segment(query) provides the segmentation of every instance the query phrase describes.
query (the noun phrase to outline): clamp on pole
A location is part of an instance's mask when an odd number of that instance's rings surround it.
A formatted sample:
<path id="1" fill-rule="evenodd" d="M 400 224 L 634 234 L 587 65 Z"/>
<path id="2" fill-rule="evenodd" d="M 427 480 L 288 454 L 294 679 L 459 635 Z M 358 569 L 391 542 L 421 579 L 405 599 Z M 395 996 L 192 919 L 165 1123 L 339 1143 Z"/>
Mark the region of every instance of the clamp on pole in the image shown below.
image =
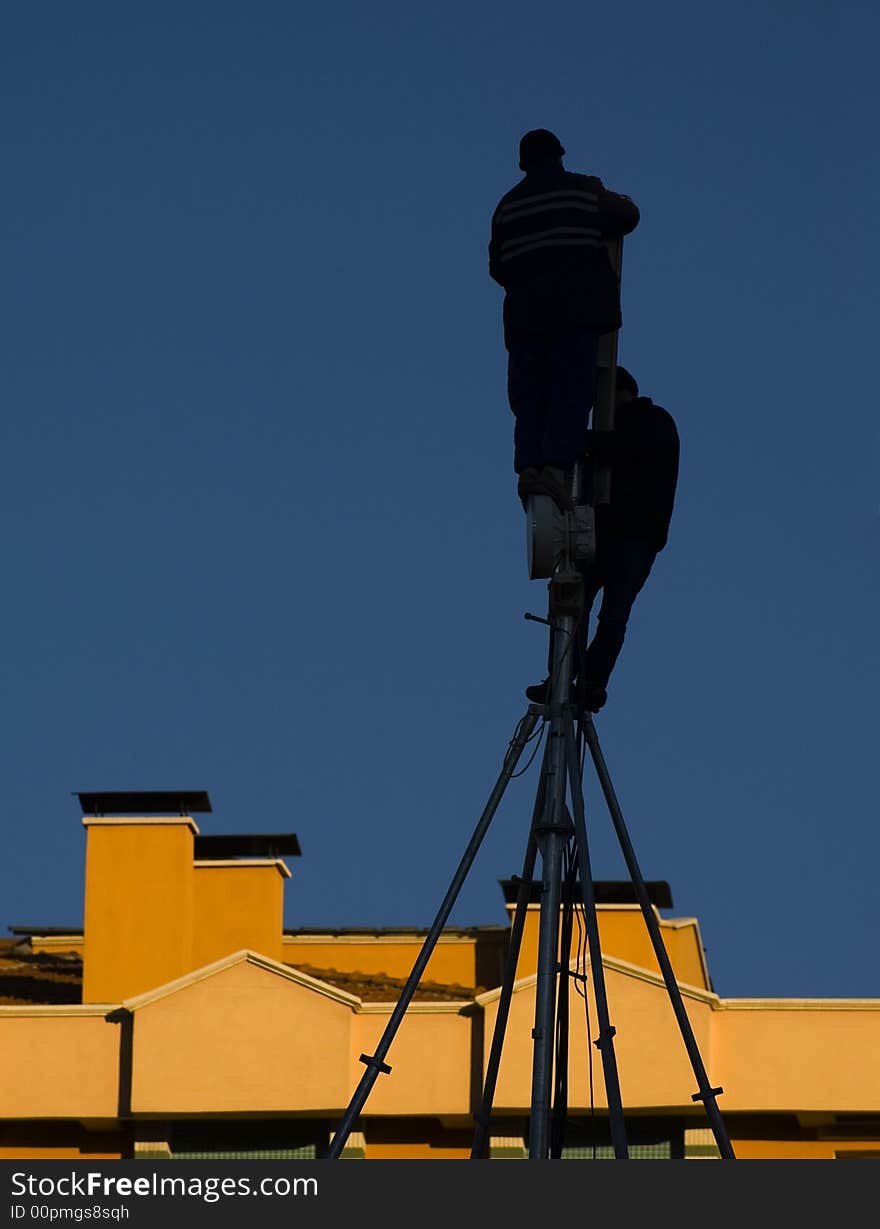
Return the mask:
<path id="1" fill-rule="evenodd" d="M 714 1088 L 710 1088 L 705 1091 L 698 1092 L 692 1095 L 692 1100 L 696 1102 L 705 1102 L 709 1099 L 717 1096 L 723 1094 L 723 1087 L 718 1087 Z"/>
<path id="2" fill-rule="evenodd" d="M 391 1066 L 378 1059 L 376 1056 L 368 1056 L 362 1053 L 359 1057 L 359 1061 L 363 1063 L 367 1068 L 375 1070 L 379 1073 L 390 1074 L 392 1070 Z"/>
<path id="3" fill-rule="evenodd" d="M 594 1046 L 601 1051 L 603 1046 L 611 1043 L 613 1038 L 616 1034 L 616 1027 L 609 1025 L 607 1029 L 599 1033 L 598 1037 L 593 1042 Z"/>

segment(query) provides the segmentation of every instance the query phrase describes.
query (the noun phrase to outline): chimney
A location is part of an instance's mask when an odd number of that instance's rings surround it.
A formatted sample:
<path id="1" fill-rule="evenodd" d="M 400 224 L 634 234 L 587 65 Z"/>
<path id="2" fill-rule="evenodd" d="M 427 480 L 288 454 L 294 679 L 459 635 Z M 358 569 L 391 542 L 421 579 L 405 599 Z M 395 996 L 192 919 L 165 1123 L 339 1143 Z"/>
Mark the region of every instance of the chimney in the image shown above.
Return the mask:
<path id="1" fill-rule="evenodd" d="M 80 793 L 87 839 L 83 957 L 83 1002 L 113 1003 L 146 992 L 245 947 L 280 961 L 282 956 L 284 882 L 291 875 L 281 855 L 301 855 L 296 835 L 202 836 L 192 814 L 212 811 L 206 791 L 154 792 Z"/>
<path id="2" fill-rule="evenodd" d="M 118 1002 L 172 980 L 191 970 L 194 922 L 193 848 L 199 830 L 190 812 L 211 811 L 207 793 L 192 791 L 167 792 L 127 792 L 80 794 L 86 837 L 83 979 L 83 1002 Z"/>
<path id="3" fill-rule="evenodd" d="M 194 884 L 195 892 L 194 968 L 208 964 L 234 951 L 248 948 L 282 962 L 284 886 L 291 874 L 281 855 L 301 856 L 296 834 L 268 835 L 197 836 L 195 840 Z"/>

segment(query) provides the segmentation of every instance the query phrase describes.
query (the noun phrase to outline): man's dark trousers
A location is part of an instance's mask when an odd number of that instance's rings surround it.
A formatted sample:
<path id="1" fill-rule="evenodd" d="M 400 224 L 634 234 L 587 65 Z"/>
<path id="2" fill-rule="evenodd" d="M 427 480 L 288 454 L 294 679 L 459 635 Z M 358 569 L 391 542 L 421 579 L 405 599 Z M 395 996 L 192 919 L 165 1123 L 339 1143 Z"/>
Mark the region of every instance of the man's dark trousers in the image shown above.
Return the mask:
<path id="1" fill-rule="evenodd" d="M 623 645 L 628 621 L 634 602 L 650 574 L 657 552 L 654 546 L 641 539 L 612 533 L 600 540 L 595 564 L 585 573 L 584 629 L 586 634 L 590 610 L 601 587 L 603 594 L 597 621 L 597 629 L 578 670 L 580 681 L 605 688 Z"/>
<path id="2" fill-rule="evenodd" d="M 598 334 L 590 329 L 577 329 L 568 332 L 509 343 L 508 392 L 510 407 L 516 418 L 514 437 L 514 471 L 520 474 L 525 468 L 548 466 L 570 469 L 582 453 L 583 441 L 595 395 Z"/>

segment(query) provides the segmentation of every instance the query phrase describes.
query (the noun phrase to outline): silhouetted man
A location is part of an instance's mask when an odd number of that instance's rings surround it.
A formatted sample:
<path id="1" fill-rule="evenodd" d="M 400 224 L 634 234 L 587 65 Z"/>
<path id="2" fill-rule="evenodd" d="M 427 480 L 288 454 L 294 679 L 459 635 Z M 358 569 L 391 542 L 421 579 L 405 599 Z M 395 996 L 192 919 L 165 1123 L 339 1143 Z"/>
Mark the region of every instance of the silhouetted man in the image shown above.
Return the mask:
<path id="1" fill-rule="evenodd" d="M 565 151 L 555 134 L 540 128 L 524 134 L 519 147 L 519 163 L 525 177 L 501 199 L 493 215 L 489 248 L 489 274 L 506 290 L 503 309 L 504 341 L 509 354 L 508 396 L 515 417 L 514 468 L 519 477 L 518 493 L 524 505 L 530 493 L 550 494 L 561 508 L 571 507 L 568 476 L 579 454 L 595 393 L 598 337 L 621 326 L 619 284 L 602 239 L 629 234 L 639 222 L 639 210 L 629 198 L 608 191 L 598 178 L 565 171 L 562 160 Z"/>
<path id="2" fill-rule="evenodd" d="M 640 396 L 637 382 L 625 368 L 617 366 L 614 431 L 587 431 L 586 452 L 611 466 L 610 503 L 598 506 L 596 517 L 597 556 L 585 571 L 585 603 L 582 638 L 577 666 L 577 698 L 583 706 L 596 713 L 606 701 L 608 681 L 622 647 L 632 606 L 650 573 L 656 556 L 667 542 L 678 477 L 680 444 L 673 416 L 649 398 Z M 594 637 L 586 647 L 589 613 L 600 588 L 603 594 Z M 526 689 L 527 698 L 537 703 L 547 703 L 549 688 L 547 681 Z"/>

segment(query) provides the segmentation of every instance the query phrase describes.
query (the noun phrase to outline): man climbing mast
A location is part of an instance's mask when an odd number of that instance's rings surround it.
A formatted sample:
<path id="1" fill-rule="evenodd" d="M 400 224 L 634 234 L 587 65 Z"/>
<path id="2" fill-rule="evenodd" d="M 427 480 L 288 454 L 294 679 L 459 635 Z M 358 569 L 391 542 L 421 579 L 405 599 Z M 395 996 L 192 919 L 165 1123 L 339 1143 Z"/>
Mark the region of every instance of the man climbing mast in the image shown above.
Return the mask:
<path id="1" fill-rule="evenodd" d="M 679 473 L 680 443 L 676 422 L 666 409 L 640 393 L 634 375 L 618 364 L 616 368 L 616 403 L 614 431 L 586 431 L 583 443 L 584 452 L 611 465 L 611 501 L 596 508 L 597 556 L 584 570 L 584 609 L 580 623 L 575 669 L 575 693 L 583 707 L 597 713 L 606 702 L 608 682 L 623 646 L 633 605 L 649 576 L 657 556 L 667 544 Z M 542 683 L 526 687 L 526 696 L 535 703 L 548 703 L 550 686 L 549 675 Z M 594 636 L 588 639 L 590 610 L 600 589 L 603 593 Z"/>
<path id="2" fill-rule="evenodd" d="M 524 506 L 530 494 L 550 494 L 562 511 L 570 508 L 570 472 L 579 457 L 595 394 L 598 337 L 621 326 L 619 286 L 603 240 L 628 234 L 639 224 L 639 209 L 628 197 L 607 190 L 598 178 L 567 171 L 563 165 L 564 148 L 553 133 L 540 128 L 525 134 L 519 144 L 519 165 L 525 176 L 499 201 L 492 218 L 489 258 L 489 275 L 505 289 L 503 312 L 504 341 L 508 354 L 508 397 L 515 418 L 514 469 L 518 476 L 518 494 Z"/>

